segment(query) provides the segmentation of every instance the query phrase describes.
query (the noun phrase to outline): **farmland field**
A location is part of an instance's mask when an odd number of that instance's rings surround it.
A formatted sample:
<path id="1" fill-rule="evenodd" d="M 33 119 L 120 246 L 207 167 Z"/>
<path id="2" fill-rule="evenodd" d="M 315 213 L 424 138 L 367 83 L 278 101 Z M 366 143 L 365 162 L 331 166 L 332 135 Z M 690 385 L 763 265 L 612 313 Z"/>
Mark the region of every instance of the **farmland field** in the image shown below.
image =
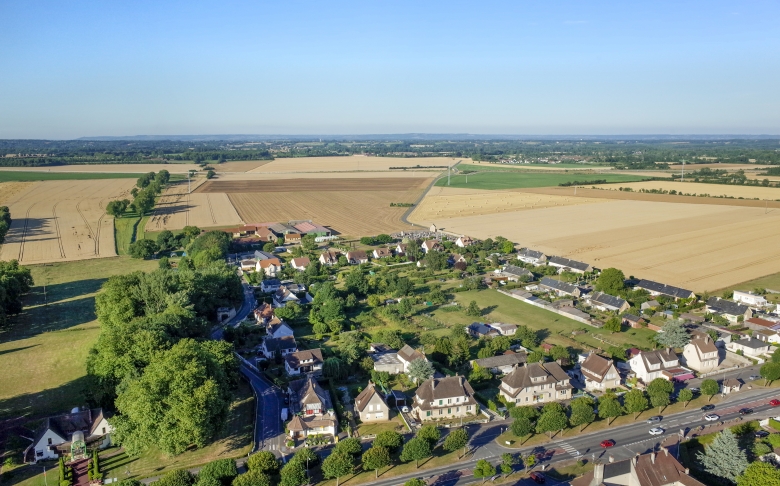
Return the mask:
<path id="1" fill-rule="evenodd" d="M 571 170 L 604 170 L 609 171 L 615 169 L 611 166 L 605 165 L 569 163 L 551 164 L 538 163 L 522 164 L 499 164 L 493 163 L 467 162 L 465 162 L 457 166 L 462 170 L 524 170 L 522 169 L 533 170 L 566 171 Z"/>
<path id="2" fill-rule="evenodd" d="M 311 219 L 344 235 L 359 236 L 389 232 L 407 227 L 399 220 L 407 208 L 399 207 L 390 207 L 390 202 L 414 202 L 423 191 L 417 187 L 401 191 L 383 191 L 373 190 L 336 192 L 330 191 L 250 193 L 233 193 L 228 195 L 243 221 L 248 223 L 270 221 L 285 221 L 295 219 Z"/>
<path id="3" fill-rule="evenodd" d="M 645 181 L 622 184 L 619 187 L 628 187 L 635 191 L 657 189 L 669 191 L 673 190 L 690 194 L 708 194 L 711 196 L 728 196 L 738 198 L 756 198 L 770 200 L 780 200 L 780 188 L 753 186 L 701 183 L 691 182 L 668 181 Z M 619 188 L 614 185 L 597 185 L 596 187 L 600 189 L 609 189 L 616 190 Z"/>
<path id="4" fill-rule="evenodd" d="M 78 172 L 56 172 L 34 171 L 12 171 L 4 169 L 0 171 L 0 182 L 13 181 L 34 181 L 57 180 L 87 180 L 100 179 L 137 178 L 140 174 L 126 173 Z"/>
<path id="5" fill-rule="evenodd" d="M 423 189 L 431 182 L 427 178 L 336 178 L 321 180 L 314 178 L 292 178 L 290 179 L 267 181 L 269 180 L 209 181 L 197 188 L 196 193 L 235 193 L 313 191 L 364 191 L 368 190 L 385 191 L 401 191 L 411 188 Z"/>
<path id="6" fill-rule="evenodd" d="M 0 205 L 3 205 L 14 199 L 14 196 L 18 193 L 28 188 L 34 182 L 0 182 Z"/>
<path id="7" fill-rule="evenodd" d="M 526 188 L 533 187 L 556 186 L 562 183 L 571 183 L 577 181 L 587 182 L 599 180 L 605 180 L 609 183 L 614 182 L 631 182 L 644 180 L 641 176 L 619 174 L 595 173 L 543 173 L 539 171 L 505 171 L 482 172 L 466 175 L 451 175 L 450 187 L 493 190 L 498 189 Z M 447 186 L 447 177 L 437 180 L 436 186 Z"/>
<path id="8" fill-rule="evenodd" d="M 131 179 L 112 179 L 99 181 L 89 180 L 48 181 L 36 182 L 16 194 L 6 203 L 10 209 L 13 221 L 5 242 L 0 248 L 0 260 L 16 259 L 25 264 L 78 260 L 94 258 L 116 256 L 114 236 L 113 218 L 105 214 L 105 207 L 109 200 L 129 197 L 129 193 L 135 182 Z"/>
<path id="9" fill-rule="evenodd" d="M 251 171 L 255 173 L 282 172 L 319 172 L 342 171 L 383 171 L 390 170 L 390 167 L 441 166 L 451 166 L 460 161 L 470 161 L 470 159 L 463 158 L 437 157 L 414 157 L 404 158 L 353 156 L 343 157 L 311 157 L 289 158 L 278 158 Z"/>
<path id="10" fill-rule="evenodd" d="M 197 193 L 187 194 L 187 183 L 171 184 L 158 199 L 154 211 L 145 226 L 144 231 L 156 232 L 164 230 L 177 230 L 189 225 L 197 226 L 203 228 L 210 227 L 239 225 L 242 221 L 225 193 Z"/>
<path id="11" fill-rule="evenodd" d="M 157 172 L 164 169 L 172 173 L 182 173 L 186 174 L 188 170 L 201 170 L 199 165 L 191 163 L 170 163 L 168 164 L 156 163 L 150 164 L 83 164 L 65 165 L 42 167 L 4 167 L 0 168 L 0 175 L 6 172 L 49 173 L 79 173 L 83 174 L 96 173 L 110 174 L 115 173 L 123 173 L 130 177 L 138 177 L 138 174 L 152 172 Z"/>

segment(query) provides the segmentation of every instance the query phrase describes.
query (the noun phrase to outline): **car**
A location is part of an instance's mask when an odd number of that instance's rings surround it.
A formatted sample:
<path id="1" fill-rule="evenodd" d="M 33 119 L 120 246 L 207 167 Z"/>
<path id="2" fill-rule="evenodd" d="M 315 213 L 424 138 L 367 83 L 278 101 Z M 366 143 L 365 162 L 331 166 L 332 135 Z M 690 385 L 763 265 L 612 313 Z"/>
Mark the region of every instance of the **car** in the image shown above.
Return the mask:
<path id="1" fill-rule="evenodd" d="M 780 406 L 780 400 L 776 399 L 772 399 L 769 403 L 769 405 L 773 407 Z"/>
<path id="2" fill-rule="evenodd" d="M 612 447 L 615 445 L 615 441 L 611 440 L 605 440 L 601 442 L 600 445 L 603 448 L 607 448 Z"/>
<path id="3" fill-rule="evenodd" d="M 663 417 L 661 416 L 652 416 L 646 420 L 646 423 L 653 423 L 662 421 Z"/>
<path id="4" fill-rule="evenodd" d="M 700 392 L 700 388 L 696 387 L 693 387 L 689 389 L 692 393 L 696 394 Z"/>
<path id="5" fill-rule="evenodd" d="M 742 415 L 746 415 L 751 414 L 753 413 L 753 409 L 749 408 L 743 408 L 739 410 L 739 414 Z"/>
<path id="6" fill-rule="evenodd" d="M 701 409 L 703 411 L 709 411 L 715 409 L 715 405 L 711 404 L 707 404 L 709 405 L 702 406 Z"/>
<path id="7" fill-rule="evenodd" d="M 716 414 L 706 414 L 703 418 L 707 421 L 716 421 L 720 419 L 720 416 Z"/>
<path id="8" fill-rule="evenodd" d="M 660 435 L 664 433 L 664 429 L 659 427 L 657 427 L 649 430 L 649 433 L 652 435 Z"/>
<path id="9" fill-rule="evenodd" d="M 402 406 L 401 409 L 402 412 L 407 413 L 410 411 L 409 407 L 407 406 Z"/>
<path id="10" fill-rule="evenodd" d="M 533 471 L 535 472 L 531 472 L 529 476 L 532 480 L 538 484 L 544 484 L 545 482 L 545 477 L 540 473 Z"/>
<path id="11" fill-rule="evenodd" d="M 770 434 L 768 431 L 764 430 L 760 430 L 755 432 L 755 437 L 761 439 L 759 438 L 764 438 L 769 436 Z"/>
<path id="12" fill-rule="evenodd" d="M 752 381 L 757 379 L 760 377 L 757 375 L 750 375 L 748 379 Z"/>

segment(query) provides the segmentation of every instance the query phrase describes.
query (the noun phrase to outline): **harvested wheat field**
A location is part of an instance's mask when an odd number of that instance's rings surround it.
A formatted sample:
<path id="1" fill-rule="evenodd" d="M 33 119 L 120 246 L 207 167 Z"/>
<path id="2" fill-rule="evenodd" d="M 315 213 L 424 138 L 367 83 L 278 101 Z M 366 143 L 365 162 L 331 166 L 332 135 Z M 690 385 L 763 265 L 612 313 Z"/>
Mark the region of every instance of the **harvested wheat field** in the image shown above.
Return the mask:
<path id="1" fill-rule="evenodd" d="M 0 182 L 0 205 L 4 205 L 13 200 L 15 195 L 21 192 L 31 186 L 35 182 Z"/>
<path id="2" fill-rule="evenodd" d="M 262 173 L 276 172 L 281 173 L 304 172 L 358 171 L 386 171 L 393 167 L 438 166 L 442 166 L 442 171 L 458 162 L 470 163 L 471 159 L 463 158 L 435 157 L 417 157 L 403 158 L 356 156 L 347 156 L 343 157 L 314 157 L 280 158 L 251 171 Z"/>
<path id="3" fill-rule="evenodd" d="M 601 200 L 592 198 L 560 196 L 522 192 L 515 190 L 494 190 L 490 191 L 460 188 L 442 187 L 433 187 L 426 195 L 422 202 L 414 212 L 411 218 L 434 221 L 442 219 L 474 215 L 484 215 L 550 207 L 593 203 Z"/>
<path id="4" fill-rule="evenodd" d="M 702 194 L 707 194 L 714 197 L 721 196 L 751 199 L 756 198 L 770 200 L 780 200 L 780 188 L 718 184 L 671 181 L 644 181 L 640 182 L 595 185 L 598 189 L 617 190 L 621 187 L 628 188 L 638 191 L 642 189 L 649 190 L 655 189 L 668 191 L 675 190 L 682 193 L 699 195 Z"/>
<path id="5" fill-rule="evenodd" d="M 179 230 L 189 225 L 197 226 L 201 228 L 238 225 L 242 223 L 241 219 L 225 193 L 195 193 L 187 194 L 187 182 L 170 185 L 158 200 L 152 215 L 145 226 L 145 231 L 156 232 L 166 230 Z"/>
<path id="6" fill-rule="evenodd" d="M 427 178 L 431 180 L 436 176 L 441 174 L 441 171 L 429 170 L 416 170 L 412 171 L 364 172 L 327 172 L 265 173 L 250 172 L 244 173 L 221 173 L 208 182 L 263 181 L 268 181 L 270 180 L 281 181 L 293 179 L 317 179 L 321 180 L 336 179 L 402 179 Z"/>
<path id="7" fill-rule="evenodd" d="M 271 162 L 271 160 L 254 160 L 250 161 L 231 161 L 218 164 L 212 164 L 213 169 L 220 173 L 242 173 L 251 171 Z"/>
<path id="8" fill-rule="evenodd" d="M 23 167 L 15 168 L 4 167 L 0 169 L 4 171 L 39 172 L 72 172 L 95 173 L 139 173 L 158 172 L 163 169 L 168 171 L 172 174 L 185 174 L 190 170 L 201 170 L 199 165 L 188 163 L 173 163 L 169 164 L 84 164 L 66 165 L 46 167 Z"/>
<path id="9" fill-rule="evenodd" d="M 198 187 L 197 193 L 237 193 L 270 192 L 315 191 L 364 191 L 368 190 L 385 191 L 401 191 L 413 188 L 422 189 L 428 186 L 430 178 L 333 178 L 329 179 L 301 178 L 274 180 L 210 180 Z"/>
<path id="10" fill-rule="evenodd" d="M 690 204 L 621 200 L 606 200 L 596 203 L 510 212 L 492 215 L 469 216 L 446 219 L 420 219 L 413 213 L 409 220 L 426 226 L 433 222 L 446 231 L 483 238 L 501 235 L 530 248 L 591 263 L 598 268 L 618 267 L 627 275 L 651 279 L 700 291 L 717 289 L 780 271 L 780 210 L 722 205 Z"/>
<path id="11" fill-rule="evenodd" d="M 35 182 L 12 197 L 8 204 L 13 220 L 5 242 L 0 248 L 0 260 L 16 259 L 25 264 L 54 262 L 116 256 L 115 248 L 113 218 L 105 214 L 105 206 L 111 199 L 128 198 L 135 181 L 131 179 L 109 179 L 105 180 L 76 180 Z"/>
<path id="12" fill-rule="evenodd" d="M 751 163 L 747 164 L 711 163 L 704 163 L 700 164 L 686 164 L 684 168 L 688 171 L 698 170 L 703 168 L 718 169 L 732 171 L 744 170 L 748 171 L 752 170 L 765 169 L 773 166 L 769 165 L 764 165 Z M 672 170 L 680 171 L 684 166 L 678 163 L 676 164 L 670 164 L 669 167 Z"/>
<path id="13" fill-rule="evenodd" d="M 284 221 L 296 219 L 310 219 L 333 229 L 342 235 L 361 236 L 383 233 L 387 233 L 408 227 L 400 219 L 408 208 L 398 207 L 390 207 L 390 202 L 414 202 L 422 193 L 421 189 L 408 189 L 404 191 L 352 191 L 336 192 L 330 191 L 296 192 L 241 193 L 229 194 L 229 198 L 243 220 L 247 223 L 269 221 Z"/>

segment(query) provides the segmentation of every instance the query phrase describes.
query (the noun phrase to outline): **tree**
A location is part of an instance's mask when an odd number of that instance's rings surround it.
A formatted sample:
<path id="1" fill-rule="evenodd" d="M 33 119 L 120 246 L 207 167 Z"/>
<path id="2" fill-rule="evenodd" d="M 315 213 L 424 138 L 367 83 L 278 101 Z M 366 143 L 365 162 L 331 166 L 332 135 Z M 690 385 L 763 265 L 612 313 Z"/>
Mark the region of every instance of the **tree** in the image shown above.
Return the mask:
<path id="1" fill-rule="evenodd" d="M 294 457 L 293 459 L 283 466 L 280 472 L 280 486 L 302 486 L 309 483 L 306 470 L 306 463 Z"/>
<path id="2" fill-rule="evenodd" d="M 466 310 L 466 315 L 470 316 L 471 317 L 480 317 L 482 312 L 478 305 L 476 301 L 472 300 L 469 304 Z"/>
<path id="3" fill-rule="evenodd" d="M 571 412 L 569 422 L 572 427 L 579 426 L 581 433 L 583 425 L 592 423 L 595 419 L 595 413 L 593 407 L 593 402 L 588 398 L 582 397 L 572 400 L 571 405 L 570 404 Z"/>
<path id="4" fill-rule="evenodd" d="M 421 427 L 416 434 L 416 437 L 422 439 L 427 440 L 433 449 L 441 437 L 441 433 L 439 429 L 433 424 L 428 424 Z"/>
<path id="5" fill-rule="evenodd" d="M 232 482 L 232 486 L 272 486 L 271 478 L 266 474 L 260 471 L 254 470 L 249 470 L 249 471 L 236 477 Z"/>
<path id="6" fill-rule="evenodd" d="M 231 459 L 218 459 L 203 466 L 198 473 L 198 483 L 200 483 L 203 479 L 208 478 L 218 481 L 225 486 L 229 486 L 233 479 L 239 474 L 236 465 L 235 460 Z"/>
<path id="7" fill-rule="evenodd" d="M 524 458 L 523 459 L 523 464 L 525 465 L 526 471 L 526 472 L 536 464 L 536 457 L 534 454 L 530 454 Z"/>
<path id="8" fill-rule="evenodd" d="M 501 251 L 506 254 L 509 254 L 514 252 L 514 243 L 508 240 L 504 240 L 501 246 Z"/>
<path id="9" fill-rule="evenodd" d="M 509 412 L 511 417 L 515 419 L 526 418 L 531 422 L 539 416 L 539 412 L 536 407 L 530 406 L 518 406 L 510 409 Z"/>
<path id="10" fill-rule="evenodd" d="M 195 482 L 195 478 L 188 470 L 174 470 L 176 471 L 171 471 L 163 475 L 156 483 L 158 486 L 191 486 Z"/>
<path id="11" fill-rule="evenodd" d="M 383 447 L 388 449 L 391 451 L 395 451 L 399 449 L 403 444 L 403 436 L 395 431 L 385 431 L 378 433 L 373 442 L 373 447 Z"/>
<path id="12" fill-rule="evenodd" d="M 414 437 L 404 444 L 400 459 L 406 462 L 414 460 L 417 468 L 419 467 L 419 460 L 427 458 L 432 455 L 432 449 L 430 443 L 425 439 Z"/>
<path id="13" fill-rule="evenodd" d="M 566 359 L 570 358 L 571 354 L 566 347 L 559 345 L 555 345 L 550 351 L 550 355 L 553 360 Z"/>
<path id="14" fill-rule="evenodd" d="M 553 433 L 564 429 L 568 422 L 567 418 L 561 407 L 560 409 L 550 409 L 542 413 L 538 419 L 536 425 L 536 433 L 549 433 L 551 439 Z M 551 403 L 546 404 L 551 406 Z M 561 404 L 553 403 L 557 405 Z"/>
<path id="15" fill-rule="evenodd" d="M 492 373 L 487 369 L 481 367 L 475 362 L 473 366 L 472 370 L 469 375 L 469 381 L 474 382 L 478 382 L 490 380 L 492 377 Z"/>
<path id="16" fill-rule="evenodd" d="M 544 356 L 541 352 L 537 351 L 533 351 L 527 355 L 527 363 L 531 363 L 540 362 L 544 361 Z"/>
<path id="17" fill-rule="evenodd" d="M 4 327 L 8 322 L 8 317 L 22 312 L 22 299 L 30 290 L 34 282 L 29 268 L 20 266 L 17 260 L 0 261 L 0 328 Z"/>
<path id="18" fill-rule="evenodd" d="M 453 366 L 458 366 L 462 365 L 468 361 L 470 357 L 470 344 L 469 339 L 465 336 L 461 335 L 453 340 L 451 350 L 448 359 L 449 364 Z"/>
<path id="19" fill-rule="evenodd" d="M 539 340 L 537 332 L 528 328 L 527 326 L 523 325 L 519 325 L 515 335 L 516 340 L 520 341 L 523 347 L 531 349 L 537 347 L 539 344 Z"/>
<path id="20" fill-rule="evenodd" d="M 647 409 L 649 405 L 648 400 L 643 391 L 637 388 L 634 388 L 624 395 L 624 404 L 626 413 L 634 413 L 634 419 L 636 419 L 637 415 Z M 600 412 L 601 410 L 601 403 L 600 405 Z"/>
<path id="21" fill-rule="evenodd" d="M 773 465 L 766 462 L 756 461 L 748 466 L 742 474 L 736 478 L 737 486 L 780 486 L 780 471 Z"/>
<path id="22" fill-rule="evenodd" d="M 443 444 L 443 448 L 448 451 L 453 452 L 462 448 L 464 449 L 464 456 L 466 452 L 465 449 L 469 440 L 469 436 L 467 430 L 463 428 L 458 428 L 450 431 Z"/>
<path id="23" fill-rule="evenodd" d="M 661 331 L 655 335 L 655 339 L 658 344 L 664 347 L 677 348 L 682 348 L 690 341 L 690 337 L 681 321 L 675 320 L 670 320 L 663 326 Z"/>
<path id="24" fill-rule="evenodd" d="M 613 332 L 620 332 L 622 328 L 621 322 L 620 318 L 613 316 L 605 322 L 603 328 L 608 331 Z"/>
<path id="25" fill-rule="evenodd" d="M 349 365 L 350 365 L 358 361 L 365 351 L 364 344 L 358 332 L 352 332 L 348 333 L 345 333 L 340 336 L 339 343 L 339 354 L 344 361 Z"/>
<path id="26" fill-rule="evenodd" d="M 652 405 L 659 408 L 659 413 L 661 412 L 662 408 L 670 404 L 671 400 L 669 394 L 661 393 L 650 394 L 650 400 Z"/>
<path id="27" fill-rule="evenodd" d="M 334 453 L 339 453 L 348 454 L 353 456 L 357 456 L 362 452 L 362 448 L 361 444 L 360 439 L 356 438 L 348 438 L 342 440 L 337 443 L 333 450 Z"/>
<path id="28" fill-rule="evenodd" d="M 625 276 L 621 270 L 614 268 L 607 268 L 601 272 L 595 283 L 595 290 L 616 296 L 621 294 L 625 289 Z"/>
<path id="29" fill-rule="evenodd" d="M 697 459 L 708 473 L 727 479 L 732 482 L 745 471 L 748 466 L 748 461 L 745 451 L 740 448 L 737 439 L 730 429 L 725 429 L 717 435 L 713 441 L 705 449 L 704 453 L 697 453 Z"/>
<path id="30" fill-rule="evenodd" d="M 684 406 L 687 408 L 688 403 L 693 399 L 693 393 L 690 389 L 686 388 L 682 388 L 679 393 L 677 400 L 680 401 L 684 402 Z"/>
<path id="31" fill-rule="evenodd" d="M 508 453 L 503 453 L 501 456 L 501 462 L 500 466 L 502 473 L 507 475 L 512 473 L 514 464 L 515 466 L 518 462 L 518 458 L 513 455 L 514 454 Z"/>
<path id="32" fill-rule="evenodd" d="M 364 470 L 375 470 L 375 478 L 378 478 L 378 470 L 391 464 L 391 459 L 389 450 L 383 447 L 373 446 L 362 455 L 362 462 Z"/>
<path id="33" fill-rule="evenodd" d="M 780 363 L 780 348 L 778 348 L 774 350 L 771 357 L 771 362 L 776 363 Z"/>
<path id="34" fill-rule="evenodd" d="M 496 473 L 496 467 L 486 460 L 482 459 L 477 462 L 473 472 L 475 478 L 483 478 L 483 483 L 486 478 L 494 476 Z"/>
<path id="35" fill-rule="evenodd" d="M 424 359 L 418 358 L 409 363 L 407 374 L 416 383 L 421 383 L 432 377 L 435 371 L 431 363 Z"/>
<path id="36" fill-rule="evenodd" d="M 515 436 L 520 437 L 525 437 L 533 432 L 533 424 L 528 418 L 524 417 L 520 417 L 515 419 L 511 425 L 510 429 Z"/>
<path id="37" fill-rule="evenodd" d="M 421 479 L 417 478 L 414 478 L 409 480 L 404 483 L 404 486 L 427 486 L 428 484 L 427 482 Z"/>
<path id="38" fill-rule="evenodd" d="M 717 382 L 713 379 L 706 379 L 702 381 L 701 388 L 702 393 L 709 396 L 708 402 L 711 401 L 712 397 L 720 391 L 720 388 Z"/>
<path id="39" fill-rule="evenodd" d="M 132 258 L 147 259 L 159 251 L 159 247 L 155 241 L 147 239 L 141 239 L 129 244 L 128 251 Z"/>
<path id="40" fill-rule="evenodd" d="M 153 208 L 155 203 L 155 195 L 153 191 L 147 190 L 141 190 L 135 197 L 132 204 L 138 214 L 142 216 Z"/>
<path id="41" fill-rule="evenodd" d="M 274 454 L 269 451 L 261 451 L 249 456 L 247 463 L 247 468 L 250 470 L 257 470 L 261 472 L 272 474 L 279 470 L 279 462 L 274 455 Z"/>
<path id="42" fill-rule="evenodd" d="M 780 379 L 780 363 L 769 362 L 763 365 L 760 369 L 760 374 L 767 382 L 767 386 L 771 384 L 771 382 L 775 380 Z"/>
<path id="43" fill-rule="evenodd" d="M 608 395 L 601 398 L 598 405 L 598 416 L 603 419 L 606 418 L 609 424 L 618 416 L 622 415 L 622 410 L 619 402 L 612 396 Z"/>
<path id="44" fill-rule="evenodd" d="M 324 475 L 327 479 L 336 478 L 336 486 L 338 486 L 340 477 L 352 473 L 354 467 L 353 456 L 339 452 L 333 452 L 323 460 L 321 468 Z"/>
<path id="45" fill-rule="evenodd" d="M 127 209 L 130 204 L 130 201 L 126 199 L 122 200 L 117 200 L 109 202 L 106 208 L 106 212 L 110 215 L 118 218 L 122 216 Z"/>
<path id="46" fill-rule="evenodd" d="M 662 394 L 660 393 L 671 394 L 674 390 L 674 386 L 671 381 L 667 380 L 663 378 L 656 378 L 649 383 L 647 387 L 647 393 L 651 395 L 654 394 Z"/>

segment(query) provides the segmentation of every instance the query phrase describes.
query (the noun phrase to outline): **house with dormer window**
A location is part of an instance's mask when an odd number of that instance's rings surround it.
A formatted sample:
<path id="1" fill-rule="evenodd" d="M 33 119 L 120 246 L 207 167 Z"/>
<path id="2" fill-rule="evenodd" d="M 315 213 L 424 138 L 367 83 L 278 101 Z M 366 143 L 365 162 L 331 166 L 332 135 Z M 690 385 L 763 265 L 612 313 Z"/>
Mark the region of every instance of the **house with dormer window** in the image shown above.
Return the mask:
<path id="1" fill-rule="evenodd" d="M 499 390 L 500 394 L 510 403 L 514 403 L 518 406 L 530 405 L 571 399 L 572 387 L 569 377 L 556 362 L 545 363 L 535 362 L 516 368 L 509 374 L 503 378 Z"/>
<path id="2" fill-rule="evenodd" d="M 291 438 L 305 438 L 311 435 L 336 435 L 338 428 L 338 421 L 329 394 L 312 376 L 290 382 L 287 389 L 293 419 L 286 425 Z"/>
<path id="3" fill-rule="evenodd" d="M 479 406 L 474 397 L 474 392 L 471 386 L 463 376 L 456 375 L 442 378 L 431 378 L 422 383 L 417 389 L 412 406 L 412 414 L 422 421 L 457 418 L 478 414 Z"/>
<path id="4" fill-rule="evenodd" d="M 688 369 L 681 366 L 679 359 L 672 349 L 668 348 L 666 349 L 651 351 L 642 351 L 632 357 L 629 361 L 630 368 L 643 383 L 648 384 L 653 380 L 657 378 L 663 378 L 669 380 L 683 381 L 694 377 L 693 373 Z"/>
<path id="5" fill-rule="evenodd" d="M 313 374 L 319 374 L 321 373 L 324 360 L 321 349 L 316 349 L 299 351 L 288 354 L 284 357 L 285 361 L 285 369 L 288 375 Z"/>
<path id="6" fill-rule="evenodd" d="M 588 391 L 598 391 L 603 392 L 620 386 L 620 376 L 612 360 L 600 356 L 595 353 L 591 352 L 585 360 L 580 364 L 580 372 L 584 381 Z"/>

